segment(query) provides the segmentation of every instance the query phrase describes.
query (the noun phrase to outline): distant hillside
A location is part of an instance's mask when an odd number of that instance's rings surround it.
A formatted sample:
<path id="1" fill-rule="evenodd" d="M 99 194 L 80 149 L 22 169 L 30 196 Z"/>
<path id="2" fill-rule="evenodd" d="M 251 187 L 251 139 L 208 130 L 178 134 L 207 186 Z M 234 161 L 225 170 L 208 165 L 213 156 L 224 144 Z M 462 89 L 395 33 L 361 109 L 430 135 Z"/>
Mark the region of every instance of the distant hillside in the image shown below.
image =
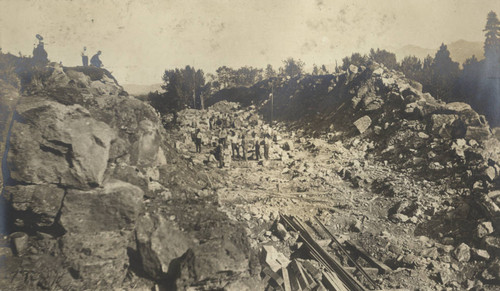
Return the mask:
<path id="1" fill-rule="evenodd" d="M 479 60 L 484 58 L 483 53 L 483 42 L 475 42 L 463 40 L 459 40 L 454 42 L 447 44 L 451 57 L 453 60 L 462 64 L 465 60 L 473 55 L 475 55 Z M 420 47 L 415 45 L 407 45 L 395 50 L 396 55 L 399 61 L 400 60 L 409 55 L 413 55 L 421 59 L 423 59 L 428 55 L 434 56 L 438 48 L 433 49 L 425 48 Z"/>
<path id="2" fill-rule="evenodd" d="M 127 84 L 123 85 L 124 90 L 128 92 L 129 94 L 134 95 L 140 95 L 147 94 L 150 92 L 159 91 L 163 91 L 161 87 L 162 83 L 158 83 L 158 84 L 147 85 L 131 84 Z"/>

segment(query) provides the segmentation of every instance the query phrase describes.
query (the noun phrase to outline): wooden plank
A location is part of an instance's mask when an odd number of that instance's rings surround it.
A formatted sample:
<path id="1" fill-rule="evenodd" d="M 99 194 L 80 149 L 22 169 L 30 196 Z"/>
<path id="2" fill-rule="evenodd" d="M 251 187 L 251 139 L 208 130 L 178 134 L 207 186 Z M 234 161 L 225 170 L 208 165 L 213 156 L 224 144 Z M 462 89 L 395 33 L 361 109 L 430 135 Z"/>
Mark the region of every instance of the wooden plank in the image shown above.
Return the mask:
<path id="1" fill-rule="evenodd" d="M 378 268 L 364 267 L 363 270 L 368 274 L 373 276 L 378 274 L 379 273 L 379 269 Z M 346 270 L 354 273 L 360 270 L 355 267 L 344 267 Z"/>
<path id="2" fill-rule="evenodd" d="M 316 252 L 318 256 L 325 260 L 323 263 L 330 271 L 337 273 L 340 277 L 341 281 L 351 290 L 357 291 L 362 291 L 366 290 L 363 285 L 354 278 L 350 273 L 343 269 L 342 265 L 320 246 L 316 242 L 303 226 L 303 224 L 298 218 L 294 217 L 289 218 L 283 215 L 282 216 L 287 224 L 293 226 L 291 227 L 299 231 L 299 233 L 305 244 L 311 252 Z"/>
<path id="3" fill-rule="evenodd" d="M 311 289 L 307 287 L 309 286 L 307 279 L 304 274 L 299 264 L 295 259 L 291 264 L 292 269 L 294 272 L 302 289 L 302 290 L 307 291 Z"/>
<path id="4" fill-rule="evenodd" d="M 379 261 L 371 256 L 358 245 L 357 244 L 350 241 L 346 241 L 345 244 L 355 251 L 364 259 L 368 262 L 377 267 L 380 271 L 383 274 L 392 272 L 392 269 L 383 263 Z"/>
<path id="5" fill-rule="evenodd" d="M 325 285 L 329 290 L 338 291 L 349 291 L 345 286 L 342 281 L 341 282 L 335 274 L 335 273 L 328 272 L 324 272 L 323 275 L 323 282 Z"/>
<path id="6" fill-rule="evenodd" d="M 282 270 L 282 272 L 284 291 L 291 291 L 291 284 L 290 279 L 288 273 L 288 271 L 286 267 L 282 267 L 281 272 Z"/>
<path id="7" fill-rule="evenodd" d="M 318 286 L 312 291 L 328 291 L 328 289 L 326 289 L 324 285 L 319 281 L 318 282 Z"/>
<path id="8" fill-rule="evenodd" d="M 317 284 L 313 277 L 310 275 L 300 262 L 296 262 L 299 264 L 297 264 L 302 271 L 302 273 L 306 279 L 307 283 L 307 287 L 312 290 L 313 288 L 317 286 Z"/>
<path id="9" fill-rule="evenodd" d="M 302 266 L 316 279 L 321 279 L 322 273 L 321 275 L 321 270 L 312 265 L 311 263 L 305 260 L 303 261 L 302 262 Z"/>
<path id="10" fill-rule="evenodd" d="M 279 286 L 283 284 L 283 278 L 276 273 L 272 271 L 269 267 L 266 267 L 261 271 L 268 276 Z"/>
<path id="11" fill-rule="evenodd" d="M 297 277 L 291 269 L 291 272 L 289 272 L 290 283 L 292 290 L 297 291 L 302 291 L 302 289 L 298 281 Z"/>
<path id="12" fill-rule="evenodd" d="M 359 265 L 356 260 L 358 259 L 357 253 L 355 258 L 352 258 L 343 247 L 342 245 L 336 238 L 326 227 L 316 216 L 314 217 L 316 221 L 327 234 L 329 235 L 333 242 L 335 242 L 340 249 L 343 254 L 347 256 L 347 257 L 360 272 L 367 278 L 370 283 L 371 284 L 377 289 L 379 288 L 378 284 L 365 272 L 364 268 Z"/>

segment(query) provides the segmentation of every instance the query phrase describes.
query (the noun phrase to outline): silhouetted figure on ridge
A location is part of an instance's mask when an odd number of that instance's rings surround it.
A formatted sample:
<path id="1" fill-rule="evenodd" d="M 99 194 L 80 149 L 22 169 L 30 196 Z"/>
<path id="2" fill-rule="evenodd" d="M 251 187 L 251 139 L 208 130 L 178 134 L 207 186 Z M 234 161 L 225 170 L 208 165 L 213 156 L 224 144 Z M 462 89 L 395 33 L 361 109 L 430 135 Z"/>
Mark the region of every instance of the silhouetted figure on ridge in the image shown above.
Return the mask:
<path id="1" fill-rule="evenodd" d="M 90 63 L 91 65 L 96 67 L 101 68 L 103 65 L 100 59 L 99 58 L 100 54 L 101 56 L 101 51 L 98 51 L 97 54 L 96 54 L 91 58 Z"/>
<path id="2" fill-rule="evenodd" d="M 81 54 L 82 58 L 82 62 L 83 66 L 88 66 L 89 61 L 87 53 L 87 49 L 88 48 L 84 47 L 82 52 Z"/>
<path id="3" fill-rule="evenodd" d="M 44 65 L 49 62 L 48 61 L 48 55 L 44 48 L 44 44 L 42 35 L 37 34 L 36 37 L 39 41 L 38 45 L 34 48 L 33 53 L 33 60 L 36 66 L 37 65 Z"/>

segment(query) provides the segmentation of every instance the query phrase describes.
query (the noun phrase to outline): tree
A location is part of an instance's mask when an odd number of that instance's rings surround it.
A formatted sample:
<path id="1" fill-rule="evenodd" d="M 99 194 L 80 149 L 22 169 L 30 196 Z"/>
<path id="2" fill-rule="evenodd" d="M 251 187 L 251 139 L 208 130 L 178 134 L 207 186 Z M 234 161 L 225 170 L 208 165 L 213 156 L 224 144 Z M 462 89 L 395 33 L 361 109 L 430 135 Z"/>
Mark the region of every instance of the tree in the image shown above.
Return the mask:
<path id="1" fill-rule="evenodd" d="M 280 72 L 283 76 L 292 78 L 298 76 L 300 76 L 303 72 L 303 67 L 306 65 L 300 59 L 296 60 L 292 58 L 289 58 L 283 61 L 284 65 L 280 71 L 282 72 Z"/>
<path id="2" fill-rule="evenodd" d="M 205 80 L 203 71 L 190 66 L 186 66 L 185 68 L 181 69 L 166 70 L 162 78 L 164 82 L 161 88 L 165 90 L 165 93 L 152 93 L 149 97 L 153 106 L 161 113 L 173 113 L 175 122 L 177 118 L 177 111 L 181 110 L 186 107 L 199 108 L 202 103 L 200 98 L 205 86 Z"/>
<path id="3" fill-rule="evenodd" d="M 350 65 L 359 66 L 363 66 L 367 65 L 368 61 L 368 57 L 366 55 L 362 55 L 359 53 L 354 53 L 350 56 L 352 57 L 346 57 L 341 60 L 343 61 L 342 68 L 343 70 L 347 70 L 348 69 Z"/>
<path id="4" fill-rule="evenodd" d="M 232 79 L 233 80 L 232 85 L 233 86 L 242 86 L 249 87 L 262 80 L 263 76 L 262 75 L 263 70 L 261 69 L 245 66 L 246 67 L 242 67 L 235 71 L 233 70 L 234 75 Z"/>
<path id="5" fill-rule="evenodd" d="M 405 74 L 406 77 L 417 81 L 420 79 L 423 66 L 422 67 L 422 62 L 417 57 L 413 56 L 406 56 L 401 62 L 400 67 L 401 71 Z"/>
<path id="6" fill-rule="evenodd" d="M 229 87 L 231 82 L 231 79 L 234 74 L 234 70 L 226 66 L 221 66 L 223 67 L 219 67 L 216 71 L 218 80 L 221 86 L 221 90 L 223 88 Z"/>
<path id="7" fill-rule="evenodd" d="M 275 70 L 274 70 L 272 65 L 270 64 L 268 64 L 265 70 L 265 73 L 264 74 L 266 79 L 273 78 L 277 76 L 277 74 Z"/>
<path id="8" fill-rule="evenodd" d="M 484 54 L 486 59 L 491 59 L 497 61 L 500 55 L 500 22 L 497 17 L 496 12 L 490 11 L 487 16 L 487 22 L 485 27 L 483 31 L 485 31 L 485 37 L 486 37 L 484 45 Z"/>
<path id="9" fill-rule="evenodd" d="M 432 80 L 430 82 L 429 91 L 436 97 L 448 102 L 452 101 L 453 93 L 455 89 L 455 86 L 458 80 L 459 72 L 460 74 L 459 64 L 451 59 L 450 54 L 445 44 L 442 44 L 436 54 L 432 63 L 430 67 L 431 71 Z"/>
<path id="10" fill-rule="evenodd" d="M 389 69 L 396 69 L 398 65 L 397 61 L 396 56 L 395 54 L 384 50 L 377 49 L 376 51 L 372 48 L 369 55 L 369 59 L 380 64 L 382 64 L 388 68 Z"/>

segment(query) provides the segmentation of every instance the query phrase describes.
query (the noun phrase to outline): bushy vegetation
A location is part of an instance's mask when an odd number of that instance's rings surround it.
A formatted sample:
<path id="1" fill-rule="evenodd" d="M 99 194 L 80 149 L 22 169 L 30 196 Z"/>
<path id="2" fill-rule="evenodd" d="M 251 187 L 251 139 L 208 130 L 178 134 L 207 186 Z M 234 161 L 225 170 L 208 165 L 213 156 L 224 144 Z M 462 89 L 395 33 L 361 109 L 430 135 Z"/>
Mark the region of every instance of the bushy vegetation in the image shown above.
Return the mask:
<path id="1" fill-rule="evenodd" d="M 424 92 L 428 92 L 435 97 L 447 102 L 461 101 L 471 104 L 474 109 L 486 116 L 492 125 L 500 126 L 500 22 L 494 12 L 489 12 L 485 29 L 484 59 L 480 61 L 474 56 L 469 57 L 460 69 L 460 64 L 452 60 L 447 46 L 443 43 L 434 56 L 428 56 L 422 60 L 414 56 L 407 56 L 398 62 L 394 53 L 381 49 L 371 49 L 369 54 L 354 53 L 350 56 L 343 58 L 340 67 L 336 67 L 334 71 L 348 70 L 351 65 L 368 67 L 373 62 L 382 64 L 389 69 L 400 70 L 409 78 L 421 82 Z M 249 87 L 265 79 L 292 78 L 304 75 L 304 61 L 289 58 L 283 61 L 283 66 L 276 70 L 270 65 L 263 69 L 246 66 L 236 69 L 225 66 L 218 67 L 215 75 L 207 74 L 206 81 L 203 71 L 188 67 L 181 69 L 166 70 L 163 77 L 165 93 L 154 92 L 149 94 L 149 100 L 156 109 L 163 113 L 174 113 L 185 107 L 198 108 L 204 108 L 203 100 L 221 89 L 227 89 L 239 87 Z M 325 65 L 318 66 L 314 63 L 311 74 L 316 76 L 329 74 Z"/>

